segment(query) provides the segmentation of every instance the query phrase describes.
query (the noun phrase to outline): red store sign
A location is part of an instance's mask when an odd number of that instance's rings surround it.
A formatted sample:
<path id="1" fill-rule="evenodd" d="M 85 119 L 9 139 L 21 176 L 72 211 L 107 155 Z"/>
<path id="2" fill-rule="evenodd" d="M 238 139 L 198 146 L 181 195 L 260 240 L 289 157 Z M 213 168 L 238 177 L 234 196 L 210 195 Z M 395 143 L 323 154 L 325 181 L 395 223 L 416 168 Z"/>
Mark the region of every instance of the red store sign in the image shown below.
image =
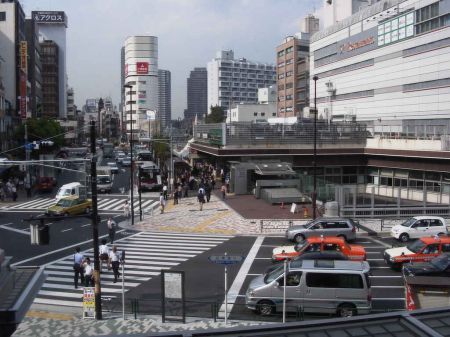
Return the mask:
<path id="1" fill-rule="evenodd" d="M 148 62 L 137 62 L 136 65 L 136 70 L 137 74 L 148 74 L 149 66 Z"/>

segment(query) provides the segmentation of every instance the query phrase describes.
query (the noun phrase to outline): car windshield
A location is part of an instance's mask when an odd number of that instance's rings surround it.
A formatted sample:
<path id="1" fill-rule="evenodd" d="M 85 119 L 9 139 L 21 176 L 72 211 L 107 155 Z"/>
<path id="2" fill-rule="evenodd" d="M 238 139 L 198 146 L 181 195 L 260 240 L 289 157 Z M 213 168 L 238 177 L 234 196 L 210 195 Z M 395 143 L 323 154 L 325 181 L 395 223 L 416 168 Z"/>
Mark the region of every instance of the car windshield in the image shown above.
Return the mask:
<path id="1" fill-rule="evenodd" d="M 400 224 L 405 227 L 409 227 L 413 224 L 414 224 L 416 220 L 415 218 L 411 218 L 407 220 L 404 223 Z"/>
<path id="2" fill-rule="evenodd" d="M 447 255 L 441 255 L 431 260 L 430 263 L 432 265 L 437 269 L 441 271 L 445 270 L 447 267 L 449 262 L 448 257 Z"/>
<path id="3" fill-rule="evenodd" d="M 63 189 L 65 190 L 60 190 L 58 191 L 58 195 L 65 196 L 67 196 L 71 195 L 71 190 L 69 189 Z"/>
<path id="4" fill-rule="evenodd" d="M 297 243 L 294 248 L 295 250 L 295 251 L 299 252 L 303 250 L 304 250 L 305 247 L 309 244 L 308 241 L 304 240 L 304 241 Z"/>
<path id="5" fill-rule="evenodd" d="M 110 183 L 111 181 L 109 177 L 99 177 L 98 180 L 99 183 L 104 184 Z"/>
<path id="6" fill-rule="evenodd" d="M 114 163 L 110 162 L 106 164 L 111 167 L 115 167 L 117 165 Z"/>
<path id="7" fill-rule="evenodd" d="M 62 207 L 68 207 L 72 204 L 72 200 L 62 199 L 58 201 L 56 205 Z"/>
<path id="8" fill-rule="evenodd" d="M 264 281 L 267 285 L 276 279 L 281 275 L 284 273 L 284 266 L 279 266 L 279 267 L 275 269 L 270 272 L 265 276 Z"/>
<path id="9" fill-rule="evenodd" d="M 417 253 L 421 251 L 426 245 L 425 243 L 420 240 L 418 240 L 407 246 L 407 249 L 414 253 Z"/>

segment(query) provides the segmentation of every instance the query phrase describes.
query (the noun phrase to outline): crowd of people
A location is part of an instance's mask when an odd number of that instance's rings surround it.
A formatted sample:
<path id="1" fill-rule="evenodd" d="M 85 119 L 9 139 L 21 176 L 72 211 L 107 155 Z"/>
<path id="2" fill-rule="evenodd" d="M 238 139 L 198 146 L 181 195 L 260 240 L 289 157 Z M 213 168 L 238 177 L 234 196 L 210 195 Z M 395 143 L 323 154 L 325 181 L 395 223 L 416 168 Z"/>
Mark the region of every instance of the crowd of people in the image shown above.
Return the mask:
<path id="1" fill-rule="evenodd" d="M 8 198 L 12 198 L 10 199 L 15 202 L 17 199 L 18 195 L 17 190 L 23 186 L 23 179 L 22 181 L 18 178 L 17 177 L 13 179 L 11 177 L 6 183 L 0 182 L 0 200 L 5 202 Z"/>

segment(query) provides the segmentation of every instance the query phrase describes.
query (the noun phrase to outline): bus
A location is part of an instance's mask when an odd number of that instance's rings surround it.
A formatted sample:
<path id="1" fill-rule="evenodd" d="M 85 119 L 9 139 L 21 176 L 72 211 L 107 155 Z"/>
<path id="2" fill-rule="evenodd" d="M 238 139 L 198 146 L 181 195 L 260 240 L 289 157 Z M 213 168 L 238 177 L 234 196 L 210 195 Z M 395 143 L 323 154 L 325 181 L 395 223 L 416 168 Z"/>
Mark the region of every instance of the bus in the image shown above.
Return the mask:
<path id="1" fill-rule="evenodd" d="M 162 187 L 162 180 L 160 170 L 155 163 L 150 161 L 147 161 L 142 163 L 137 171 L 138 177 L 140 184 L 140 191 L 148 191 L 157 190 L 159 191 Z"/>
<path id="2" fill-rule="evenodd" d="M 114 145 L 111 143 L 103 143 L 103 149 L 102 147 L 103 153 L 103 157 L 106 158 L 112 158 L 114 155 Z"/>

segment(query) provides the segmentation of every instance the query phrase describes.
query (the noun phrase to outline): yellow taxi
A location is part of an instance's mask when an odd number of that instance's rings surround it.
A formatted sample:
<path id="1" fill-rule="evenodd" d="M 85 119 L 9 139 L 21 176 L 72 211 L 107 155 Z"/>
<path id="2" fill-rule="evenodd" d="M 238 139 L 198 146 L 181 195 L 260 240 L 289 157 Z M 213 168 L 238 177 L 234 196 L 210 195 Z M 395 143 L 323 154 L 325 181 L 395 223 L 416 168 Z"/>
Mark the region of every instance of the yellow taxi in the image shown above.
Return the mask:
<path id="1" fill-rule="evenodd" d="M 63 216 L 83 214 L 90 214 L 92 207 L 92 199 L 81 199 L 77 196 L 70 196 L 66 197 L 60 199 L 57 203 L 49 207 L 46 212 L 48 215 Z"/>

